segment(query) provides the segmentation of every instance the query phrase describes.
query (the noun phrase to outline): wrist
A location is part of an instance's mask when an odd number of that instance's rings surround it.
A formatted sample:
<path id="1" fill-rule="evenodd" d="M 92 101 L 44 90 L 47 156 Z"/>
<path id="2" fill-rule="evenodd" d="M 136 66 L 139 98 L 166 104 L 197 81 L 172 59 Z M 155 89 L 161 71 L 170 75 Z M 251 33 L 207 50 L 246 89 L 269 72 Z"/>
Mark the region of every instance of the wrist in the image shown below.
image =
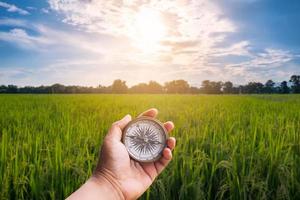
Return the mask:
<path id="1" fill-rule="evenodd" d="M 120 185 L 113 175 L 109 170 L 103 169 L 98 171 L 87 181 L 89 181 L 96 184 L 99 188 L 101 190 L 107 194 L 111 195 L 112 199 L 117 199 L 124 200 L 125 198 L 122 192 Z"/>

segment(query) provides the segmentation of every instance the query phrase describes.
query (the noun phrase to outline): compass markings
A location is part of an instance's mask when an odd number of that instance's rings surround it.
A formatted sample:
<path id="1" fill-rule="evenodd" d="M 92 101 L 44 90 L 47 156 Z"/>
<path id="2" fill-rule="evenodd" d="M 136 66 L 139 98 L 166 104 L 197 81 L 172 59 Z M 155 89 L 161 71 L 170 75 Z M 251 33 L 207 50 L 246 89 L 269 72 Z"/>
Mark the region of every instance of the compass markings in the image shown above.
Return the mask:
<path id="1" fill-rule="evenodd" d="M 138 155 L 151 153 L 152 156 L 154 151 L 158 149 L 159 144 L 162 144 L 157 140 L 159 140 L 158 136 L 155 132 L 154 127 L 148 126 L 149 127 L 141 126 L 136 126 L 137 128 L 133 130 L 131 134 L 126 136 L 126 137 L 130 138 L 130 147 L 132 148 L 140 154 Z"/>

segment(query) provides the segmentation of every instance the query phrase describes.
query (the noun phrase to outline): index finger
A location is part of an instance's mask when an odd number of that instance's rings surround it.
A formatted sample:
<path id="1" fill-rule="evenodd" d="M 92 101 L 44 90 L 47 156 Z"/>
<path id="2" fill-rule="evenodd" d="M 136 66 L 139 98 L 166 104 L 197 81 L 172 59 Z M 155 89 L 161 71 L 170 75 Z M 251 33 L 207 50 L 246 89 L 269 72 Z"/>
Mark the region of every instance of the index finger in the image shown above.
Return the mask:
<path id="1" fill-rule="evenodd" d="M 140 114 L 138 117 L 145 116 L 155 118 L 157 116 L 158 112 L 159 111 L 155 108 L 150 108 L 152 109 L 149 109 Z"/>
<path id="2" fill-rule="evenodd" d="M 168 121 L 164 123 L 164 126 L 168 132 L 171 132 L 174 128 L 174 123 L 172 121 Z"/>

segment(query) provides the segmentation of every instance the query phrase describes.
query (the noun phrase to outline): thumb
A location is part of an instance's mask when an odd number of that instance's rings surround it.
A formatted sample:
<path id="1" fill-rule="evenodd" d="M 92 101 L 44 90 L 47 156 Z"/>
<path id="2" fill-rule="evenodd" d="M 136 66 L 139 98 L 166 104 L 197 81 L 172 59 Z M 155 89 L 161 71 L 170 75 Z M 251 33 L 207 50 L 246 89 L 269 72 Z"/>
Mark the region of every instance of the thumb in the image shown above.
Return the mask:
<path id="1" fill-rule="evenodd" d="M 113 125 L 119 126 L 118 127 L 122 130 L 123 130 L 127 124 L 131 121 L 131 116 L 128 114 L 121 119 L 122 120 L 116 121 Z"/>
<path id="2" fill-rule="evenodd" d="M 121 140 L 122 136 L 122 131 L 131 120 L 131 116 L 128 114 L 120 120 L 113 123 L 111 128 L 109 132 L 109 136 L 113 137 L 114 139 Z"/>

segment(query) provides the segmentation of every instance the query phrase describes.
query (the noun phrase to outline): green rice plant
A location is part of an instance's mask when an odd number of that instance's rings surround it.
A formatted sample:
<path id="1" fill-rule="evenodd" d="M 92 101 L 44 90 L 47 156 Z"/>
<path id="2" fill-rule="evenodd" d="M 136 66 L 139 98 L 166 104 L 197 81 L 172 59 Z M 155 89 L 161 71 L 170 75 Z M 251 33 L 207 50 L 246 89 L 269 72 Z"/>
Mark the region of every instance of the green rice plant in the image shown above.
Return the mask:
<path id="1" fill-rule="evenodd" d="M 300 95 L 189 95 L 89 95 L 0 95 L 0 199 L 63 199 L 79 187 L 90 176 L 95 165 L 102 140 L 111 124 L 128 113 L 134 116 L 150 107 L 156 107 L 161 111 L 158 117 L 161 121 L 172 120 L 175 124 L 175 129 L 171 134 L 177 138 L 177 144 L 172 161 L 168 167 L 157 179 L 148 191 L 140 199 L 300 199 Z"/>

